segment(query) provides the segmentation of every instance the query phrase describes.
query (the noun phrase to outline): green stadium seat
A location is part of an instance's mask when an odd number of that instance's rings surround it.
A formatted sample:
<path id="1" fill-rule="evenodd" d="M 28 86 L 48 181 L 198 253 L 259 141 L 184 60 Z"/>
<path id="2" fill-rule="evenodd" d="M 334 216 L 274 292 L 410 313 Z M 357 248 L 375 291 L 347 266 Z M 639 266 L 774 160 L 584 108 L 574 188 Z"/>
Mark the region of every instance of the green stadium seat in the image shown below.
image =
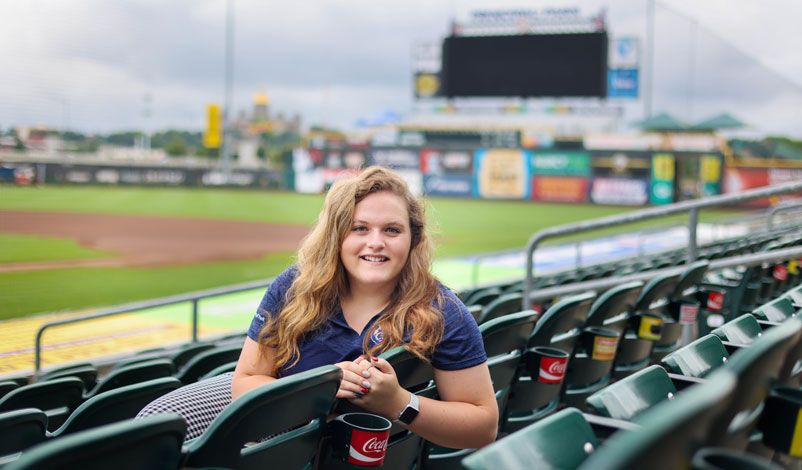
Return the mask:
<path id="1" fill-rule="evenodd" d="M 4 396 L 9 392 L 15 389 L 20 387 L 20 384 L 15 381 L 9 380 L 7 381 L 0 381 L 0 400 Z"/>
<path id="2" fill-rule="evenodd" d="M 309 468 L 317 453 L 326 418 L 331 411 L 342 374 L 338 366 L 330 365 L 320 367 L 274 381 L 251 390 L 236 399 L 219 414 L 201 436 L 189 441 L 184 445 L 182 466 L 190 467 L 213 466 L 242 469 L 262 469 L 269 468 L 298 469 Z M 244 447 L 249 441 L 256 444 Z"/>
<path id="3" fill-rule="evenodd" d="M 802 284 L 797 287 L 791 289 L 783 295 L 790 300 L 792 304 L 798 309 L 802 308 Z M 797 269 L 802 270 L 802 267 L 798 267 Z"/>
<path id="4" fill-rule="evenodd" d="M 591 427 L 584 418 L 581 412 L 575 408 L 566 408 L 503 438 L 467 456 L 462 462 L 464 468 L 470 470 L 489 470 L 494 469 L 517 470 L 531 469 L 548 470 L 574 470 L 598 447 L 598 441 Z"/>
<path id="5" fill-rule="evenodd" d="M 164 377 L 119 387 L 97 394 L 83 402 L 67 419 L 63 425 L 48 437 L 56 437 L 116 422 L 134 418 L 140 410 L 153 400 L 181 386 L 181 382 L 173 377 Z"/>
<path id="6" fill-rule="evenodd" d="M 730 449 L 714 447 L 706 447 L 697 451 L 694 455 L 690 463 L 693 470 L 733 470 L 737 469 L 742 470 L 783 470 L 784 468 L 761 456 Z"/>
<path id="7" fill-rule="evenodd" d="M 487 362 L 499 410 L 499 426 L 500 428 L 506 415 L 506 407 L 510 391 L 517 378 L 523 350 L 526 346 L 539 315 L 534 310 L 527 310 L 492 319 L 480 325 L 480 329 L 488 358 Z M 453 449 L 432 445 L 428 445 L 427 457 L 424 468 L 442 469 L 459 468 L 462 459 L 474 451 L 474 449 Z"/>
<path id="8" fill-rule="evenodd" d="M 123 386 L 139 383 L 158 378 L 171 376 L 174 370 L 172 362 L 168 359 L 156 359 L 143 362 L 131 364 L 127 366 L 113 369 L 97 383 L 94 389 L 86 393 L 85 400 L 104 392 Z"/>
<path id="9" fill-rule="evenodd" d="M 696 378 L 703 378 L 722 365 L 729 361 L 729 354 L 718 335 L 708 334 L 662 358 L 661 365 L 670 372 Z"/>
<path id="10" fill-rule="evenodd" d="M 197 380 L 203 380 L 207 378 L 213 377 L 227 372 L 233 372 L 235 369 L 238 361 L 234 361 L 221 365 L 213 369 L 202 376 Z"/>
<path id="11" fill-rule="evenodd" d="M 143 469 L 162 470 L 173 470 L 178 467 L 186 425 L 181 417 L 173 414 L 163 414 L 145 419 L 120 422 L 81 432 L 44 442 L 28 449 L 15 461 L 9 464 L 4 470 L 32 470 L 37 469 L 60 470 L 109 470 L 139 470 Z"/>
<path id="12" fill-rule="evenodd" d="M 605 360 L 595 359 L 585 351 L 581 344 L 577 343 L 576 347 L 568 363 L 561 400 L 566 405 L 581 408 L 585 407 L 585 399 L 597 390 L 609 383 L 614 360 Z M 643 283 L 639 281 L 632 281 L 614 287 L 599 295 L 593 303 L 585 323 L 585 327 L 602 327 L 612 329 L 620 334 L 626 329 L 630 312 L 642 289 Z"/>
<path id="13" fill-rule="evenodd" d="M 178 350 L 169 355 L 169 357 L 175 366 L 176 370 L 180 370 L 188 361 L 200 353 L 214 348 L 216 346 L 212 343 L 200 342 L 186 344 Z"/>
<path id="14" fill-rule="evenodd" d="M 633 420 L 641 427 L 637 431 L 623 430 L 615 433 L 578 467 L 583 470 L 628 470 L 632 469 L 671 470 L 688 467 L 693 454 L 704 444 L 717 418 L 725 409 L 736 389 L 736 379 L 731 371 L 721 371 L 716 373 L 711 379 L 687 389 L 679 399 L 665 400 L 643 412 Z"/>
<path id="15" fill-rule="evenodd" d="M 642 289 L 629 314 L 630 322 L 645 314 L 659 315 L 661 323 L 659 331 L 655 333 L 656 339 L 643 338 L 630 324 L 623 330 L 614 362 L 613 374 L 615 378 L 621 378 L 645 367 L 649 364 L 654 345 L 662 336 L 665 321 L 671 317 L 668 307 L 672 296 L 679 281 L 679 274 L 664 274 L 653 277 Z M 670 335 L 670 343 L 674 343 L 679 336 L 680 332 L 679 325 L 675 322 L 671 322 L 668 328 L 667 339 Z"/>
<path id="16" fill-rule="evenodd" d="M 0 467 L 17 459 L 22 451 L 45 440 L 46 438 L 47 416 L 41 410 L 34 408 L 24 408 L 0 413 L 0 449 Z"/>
<path id="17" fill-rule="evenodd" d="M 84 384 L 80 379 L 73 377 L 51 380 L 23 386 L 13 390 L 0 399 L 0 412 L 26 408 L 37 408 L 45 412 L 48 418 L 48 430 L 53 431 L 63 424 L 67 418 L 83 401 Z"/>
<path id="18" fill-rule="evenodd" d="M 76 377 L 80 379 L 84 382 L 84 386 L 86 390 L 92 390 L 97 384 L 98 371 L 95 367 L 90 365 L 91 366 L 84 366 L 71 368 L 58 371 L 52 371 L 49 373 L 40 377 L 38 381 L 52 380 L 67 377 Z"/>
<path id="19" fill-rule="evenodd" d="M 754 309 L 752 313 L 757 319 L 773 322 L 781 322 L 790 317 L 796 314 L 796 309 L 788 298 L 784 297 L 780 297 Z"/>
<path id="20" fill-rule="evenodd" d="M 185 384 L 189 384 L 195 382 L 202 376 L 219 366 L 225 364 L 238 360 L 242 348 L 241 345 L 218 347 L 200 353 L 191 358 L 182 369 L 174 375 Z"/>
<path id="21" fill-rule="evenodd" d="M 141 352 L 131 356 L 122 359 L 114 364 L 109 371 L 109 373 L 122 368 L 128 367 L 132 365 L 155 360 L 170 360 L 165 355 L 163 348 L 159 348 L 158 350 L 146 353 Z"/>
<path id="22" fill-rule="evenodd" d="M 465 301 L 465 305 L 481 305 L 483 306 L 488 304 L 492 301 L 499 297 L 502 293 L 500 288 L 494 286 L 478 290 L 469 295 Z"/>
<path id="23" fill-rule="evenodd" d="M 741 345 L 748 345 L 762 334 L 762 328 L 755 317 L 751 314 L 747 313 L 740 316 L 711 331 L 711 334 L 718 336 L 721 340 Z"/>
<path id="24" fill-rule="evenodd" d="M 674 399 L 677 395 L 677 389 L 665 369 L 657 365 L 652 365 L 618 381 L 606 386 L 586 399 L 587 407 L 591 413 L 602 416 L 629 421 L 642 412 L 663 401 Z"/>
<path id="25" fill-rule="evenodd" d="M 518 292 L 516 293 L 502 294 L 485 306 L 477 321 L 480 325 L 486 322 L 521 310 L 523 293 Z"/>
<path id="26" fill-rule="evenodd" d="M 691 324 L 682 324 L 682 309 L 686 306 L 692 306 L 696 308 L 698 317 L 699 302 L 697 298 L 700 286 L 709 265 L 708 261 L 702 260 L 690 265 L 681 273 L 673 291 L 669 297 L 668 311 L 666 315 L 667 320 L 663 325 L 661 337 L 654 345 L 651 356 L 650 363 L 658 363 L 667 354 L 677 349 L 686 342 L 690 342 L 698 337 L 698 327 L 695 322 Z M 690 328 L 688 332 L 683 335 L 683 330 Z"/>
<path id="27" fill-rule="evenodd" d="M 510 432 L 520 429 L 556 410 L 563 382 L 557 383 L 542 382 L 531 377 L 528 370 L 540 366 L 534 361 L 539 361 L 533 350 L 537 347 L 551 347 L 571 354 L 584 324 L 591 306 L 596 296 L 596 292 L 590 291 L 562 299 L 550 307 L 537 322 L 527 343 L 527 348 L 522 359 L 522 365 L 518 380 L 511 391 L 508 406 L 508 416 L 503 425 L 503 431 Z"/>
<path id="28" fill-rule="evenodd" d="M 782 368 L 791 349 L 799 342 L 802 335 L 802 319 L 792 318 L 766 331 L 748 347 L 742 348 L 732 355 L 725 368 L 737 376 L 737 392 L 723 413 L 714 421 L 710 434 L 709 445 L 743 449 L 747 446 L 751 432 L 755 427 L 761 405 L 773 385 L 778 381 Z"/>
<path id="29" fill-rule="evenodd" d="M 479 316 L 481 315 L 483 308 L 481 305 L 469 305 L 471 306 L 467 306 L 467 308 L 469 312 L 476 321 L 478 322 Z"/>

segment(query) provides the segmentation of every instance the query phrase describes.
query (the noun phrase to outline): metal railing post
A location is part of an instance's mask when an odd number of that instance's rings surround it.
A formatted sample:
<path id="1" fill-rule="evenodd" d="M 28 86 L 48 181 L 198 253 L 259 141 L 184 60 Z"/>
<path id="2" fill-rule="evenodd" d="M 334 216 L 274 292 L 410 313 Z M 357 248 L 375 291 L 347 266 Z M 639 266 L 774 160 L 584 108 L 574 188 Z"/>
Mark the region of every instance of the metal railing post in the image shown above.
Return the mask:
<path id="1" fill-rule="evenodd" d="M 698 221 L 698 208 L 691 208 L 689 213 L 688 253 L 688 258 L 687 263 L 692 264 L 697 259 L 698 255 L 697 233 Z"/>
<path id="2" fill-rule="evenodd" d="M 197 342 L 198 338 L 198 299 L 193 299 L 192 302 L 192 342 Z"/>

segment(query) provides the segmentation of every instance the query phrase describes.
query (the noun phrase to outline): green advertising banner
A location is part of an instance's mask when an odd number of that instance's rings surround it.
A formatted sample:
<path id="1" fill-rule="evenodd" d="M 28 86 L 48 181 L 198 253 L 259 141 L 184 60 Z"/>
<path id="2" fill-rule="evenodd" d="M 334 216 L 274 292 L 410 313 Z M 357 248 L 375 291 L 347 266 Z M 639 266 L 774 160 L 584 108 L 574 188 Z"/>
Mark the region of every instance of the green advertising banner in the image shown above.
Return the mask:
<path id="1" fill-rule="evenodd" d="M 675 158 L 673 154 L 665 153 L 655 153 L 652 156 L 650 191 L 650 199 L 651 203 L 656 205 L 669 204 L 673 202 L 674 196 L 675 162 Z"/>
<path id="2" fill-rule="evenodd" d="M 586 176 L 590 176 L 590 161 L 589 154 L 585 152 L 538 152 L 532 154 L 531 163 L 532 171 L 534 175 Z"/>

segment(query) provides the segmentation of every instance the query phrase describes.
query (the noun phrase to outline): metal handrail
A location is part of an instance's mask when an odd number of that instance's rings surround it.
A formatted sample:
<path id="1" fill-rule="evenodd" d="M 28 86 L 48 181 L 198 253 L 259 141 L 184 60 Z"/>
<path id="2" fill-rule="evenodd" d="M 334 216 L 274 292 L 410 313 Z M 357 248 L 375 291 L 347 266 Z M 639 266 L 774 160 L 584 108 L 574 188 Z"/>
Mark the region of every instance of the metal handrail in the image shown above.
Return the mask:
<path id="1" fill-rule="evenodd" d="M 768 230 L 773 230 L 773 220 L 775 215 L 782 212 L 786 212 L 799 209 L 802 209 L 802 202 L 796 203 L 786 203 L 772 207 L 767 216 L 767 226 Z"/>
<path id="2" fill-rule="evenodd" d="M 545 239 L 574 234 L 607 227 L 620 225 L 687 212 L 689 216 L 688 245 L 688 263 L 695 261 L 698 255 L 698 250 L 696 237 L 699 209 L 733 204 L 771 196 L 802 191 L 802 182 L 792 182 L 779 185 L 754 189 L 738 193 L 713 196 L 697 200 L 685 201 L 664 206 L 644 209 L 628 213 L 604 217 L 583 222 L 547 228 L 536 233 L 527 242 L 525 255 L 526 267 L 523 290 L 522 303 L 522 309 L 531 309 L 531 301 L 529 295 L 533 289 L 534 271 L 534 253 L 539 243 Z"/>
<path id="3" fill-rule="evenodd" d="M 646 281 L 660 275 L 670 275 L 679 274 L 688 269 L 688 265 L 677 266 L 634 273 L 626 275 L 592 280 L 540 289 L 529 294 L 529 301 L 534 302 L 592 290 L 603 291 L 614 286 L 633 281 Z M 802 257 L 802 247 L 791 247 L 762 252 L 710 260 L 708 266 L 707 271 L 716 271 L 731 267 L 744 266 L 752 266 L 767 262 L 785 261 L 789 259 Z"/>
<path id="4" fill-rule="evenodd" d="M 41 342 L 44 330 L 54 327 L 134 312 L 146 309 L 192 301 L 192 322 L 191 329 L 193 342 L 197 342 L 198 320 L 198 301 L 202 299 L 260 288 L 264 288 L 270 285 L 274 279 L 271 278 L 233 285 L 193 292 L 156 299 L 131 303 L 103 309 L 97 313 L 81 317 L 61 320 L 45 323 L 37 331 L 35 342 L 35 362 L 34 377 L 38 379 L 41 369 L 41 353 L 42 349 Z"/>

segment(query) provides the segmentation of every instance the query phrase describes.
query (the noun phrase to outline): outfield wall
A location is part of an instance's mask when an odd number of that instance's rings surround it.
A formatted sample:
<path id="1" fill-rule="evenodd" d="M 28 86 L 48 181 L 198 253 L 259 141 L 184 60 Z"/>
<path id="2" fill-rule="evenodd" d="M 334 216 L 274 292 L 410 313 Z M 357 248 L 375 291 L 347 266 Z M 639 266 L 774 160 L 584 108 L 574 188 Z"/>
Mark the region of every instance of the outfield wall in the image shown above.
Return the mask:
<path id="1" fill-rule="evenodd" d="M 401 146 L 385 147 L 353 145 L 341 142 L 316 148 L 296 149 L 285 156 L 287 171 L 234 167 L 226 184 L 222 168 L 207 166 L 179 166 L 169 163 L 100 163 L 45 161 L 6 158 L 0 180 L 21 183 L 207 187 L 220 186 L 292 190 L 305 193 L 321 193 L 337 179 L 355 174 L 358 168 L 375 165 L 393 168 L 406 179 L 415 194 L 463 198 L 495 199 L 633 206 L 659 205 L 802 179 L 802 166 L 770 167 L 756 163 L 743 167 L 715 152 L 673 151 L 493 148 L 446 148 Z M 766 206 L 777 201 L 762 200 L 749 203 L 753 206 Z"/>

